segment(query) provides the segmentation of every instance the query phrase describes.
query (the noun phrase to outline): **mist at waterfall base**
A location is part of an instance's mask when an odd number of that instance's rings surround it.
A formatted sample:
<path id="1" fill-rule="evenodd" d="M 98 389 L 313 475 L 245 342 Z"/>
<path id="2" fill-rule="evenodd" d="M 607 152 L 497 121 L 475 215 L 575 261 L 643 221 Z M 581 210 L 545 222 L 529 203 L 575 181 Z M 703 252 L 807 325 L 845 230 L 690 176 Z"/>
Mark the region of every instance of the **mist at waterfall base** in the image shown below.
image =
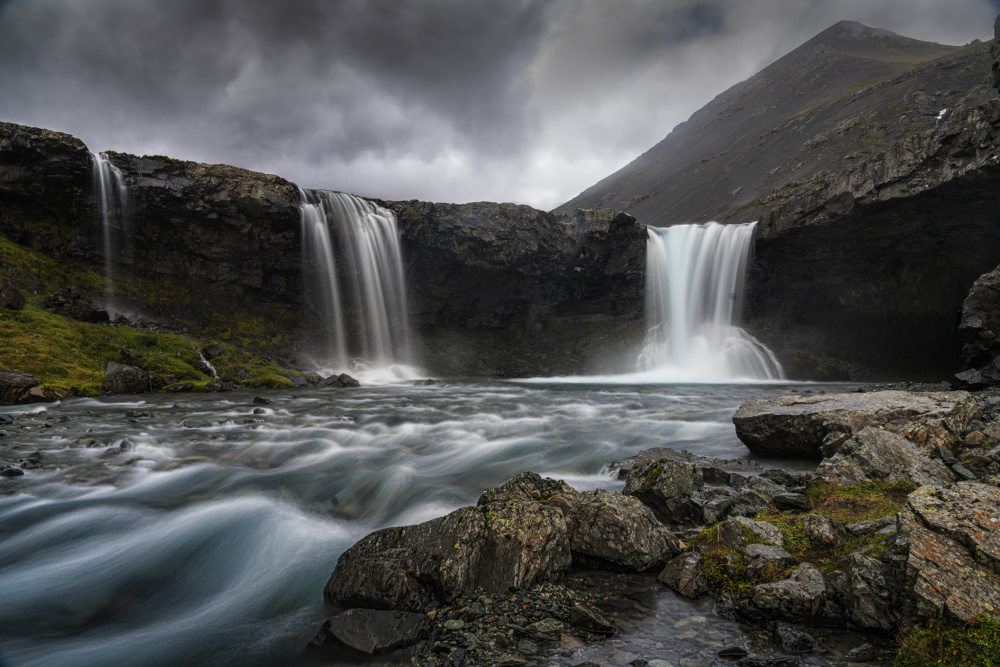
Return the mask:
<path id="1" fill-rule="evenodd" d="M 566 481 L 579 489 L 622 489 L 622 483 L 606 471 L 606 463 L 660 445 L 723 457 L 749 456 L 736 435 L 730 418 L 742 401 L 796 391 L 795 386 L 540 386 L 484 381 L 425 387 L 391 386 L 336 390 L 307 389 L 269 392 L 274 405 L 254 406 L 251 394 L 173 395 L 67 400 L 5 426 L 5 446 L 23 456 L 40 451 L 43 467 L 4 481 L 0 505 L 0 653 L 14 666 L 297 664 L 305 645 L 331 611 L 322 602 L 322 589 L 341 552 L 374 529 L 423 521 L 475 502 L 482 491 L 526 470 Z M 698 639 L 674 639 L 673 623 L 694 613 L 692 604 L 656 584 L 659 613 L 643 620 L 647 630 L 670 638 L 671 650 L 688 651 Z M 117 456 L 108 456 L 105 445 L 124 439 L 133 444 Z M 767 464 L 805 471 L 809 464 L 774 460 Z M 730 623 L 702 610 L 711 623 Z M 743 637 L 731 623 L 732 641 Z"/>
<path id="2" fill-rule="evenodd" d="M 405 282 L 398 230 L 393 212 L 373 202 L 345 193 L 320 190 L 300 190 L 301 201 L 300 210 L 307 295 L 321 322 L 323 340 L 313 352 L 317 371 L 327 375 L 345 372 L 368 384 L 384 384 L 425 377 L 414 363 L 408 320 Z"/>
<path id="3" fill-rule="evenodd" d="M 738 325 L 741 314 L 747 266 L 751 254 L 756 223 L 725 225 L 712 223 L 679 225 L 667 228 L 647 227 L 646 316 L 648 330 L 634 370 L 620 374 L 550 378 L 532 378 L 524 382 L 539 383 L 658 384 L 666 383 L 725 384 L 784 382 L 782 368 L 772 351 Z"/>

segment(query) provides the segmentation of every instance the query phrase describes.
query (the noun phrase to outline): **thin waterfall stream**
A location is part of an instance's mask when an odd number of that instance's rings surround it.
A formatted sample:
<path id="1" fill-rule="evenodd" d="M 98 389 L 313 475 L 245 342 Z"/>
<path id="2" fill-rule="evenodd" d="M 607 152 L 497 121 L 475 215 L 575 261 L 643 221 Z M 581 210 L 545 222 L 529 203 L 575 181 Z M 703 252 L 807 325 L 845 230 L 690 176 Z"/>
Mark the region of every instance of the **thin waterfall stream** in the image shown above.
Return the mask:
<path id="1" fill-rule="evenodd" d="M 105 294 L 106 304 L 105 308 L 110 316 L 114 317 L 116 310 L 120 305 L 115 302 L 115 275 L 114 266 L 117 253 L 122 252 L 121 238 L 127 236 L 130 213 L 130 205 L 129 192 L 122 172 L 110 159 L 106 153 L 91 153 L 93 168 L 93 190 L 98 204 L 98 220 L 101 225 L 104 262 L 104 276 L 107 284 Z"/>

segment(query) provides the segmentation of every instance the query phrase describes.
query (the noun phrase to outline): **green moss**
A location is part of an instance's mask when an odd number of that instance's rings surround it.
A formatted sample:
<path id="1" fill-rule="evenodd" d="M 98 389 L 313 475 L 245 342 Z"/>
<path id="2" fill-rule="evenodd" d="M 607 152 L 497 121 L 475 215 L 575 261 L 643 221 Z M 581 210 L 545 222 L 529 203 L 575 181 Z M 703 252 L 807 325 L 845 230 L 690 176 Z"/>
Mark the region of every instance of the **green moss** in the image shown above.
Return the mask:
<path id="1" fill-rule="evenodd" d="M 664 468 L 663 464 L 658 464 L 655 468 L 651 469 L 647 474 L 640 491 L 650 491 L 655 485 L 662 473 Z"/>
<path id="2" fill-rule="evenodd" d="M 935 621 L 909 629 L 900 636 L 900 647 L 893 663 L 896 667 L 928 667 L 942 665 L 966 665 L 980 667 L 1000 667 L 1000 619 L 984 615 L 963 626 L 948 625 Z"/>

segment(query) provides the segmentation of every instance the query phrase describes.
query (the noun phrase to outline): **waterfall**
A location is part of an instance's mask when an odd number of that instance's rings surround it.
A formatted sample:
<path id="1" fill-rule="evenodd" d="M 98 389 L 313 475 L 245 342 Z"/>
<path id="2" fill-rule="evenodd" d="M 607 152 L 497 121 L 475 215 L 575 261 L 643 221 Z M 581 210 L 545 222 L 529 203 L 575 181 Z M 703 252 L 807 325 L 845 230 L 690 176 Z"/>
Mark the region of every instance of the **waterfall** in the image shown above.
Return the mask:
<path id="1" fill-rule="evenodd" d="M 648 227 L 646 312 L 649 329 L 639 359 L 639 370 L 661 376 L 667 381 L 696 382 L 723 382 L 737 380 L 772 380 L 782 378 L 782 369 L 774 354 L 747 332 L 737 325 L 741 312 L 747 264 L 752 248 L 755 223 L 732 225 L 709 223 L 700 225 L 679 225 L 667 228 Z"/>
<path id="2" fill-rule="evenodd" d="M 325 325 L 326 343 L 322 355 L 326 364 L 354 372 L 367 369 L 393 367 L 397 376 L 408 375 L 400 366 L 412 361 L 402 257 L 395 215 L 387 209 L 349 194 L 319 190 L 302 190 L 300 214 L 306 274 L 307 296 L 319 312 Z"/>
<path id="3" fill-rule="evenodd" d="M 114 317 L 114 262 L 115 252 L 119 250 L 116 235 L 127 228 L 130 211 L 129 193 L 121 170 L 111 162 L 106 153 L 91 153 L 93 164 L 93 187 L 97 200 L 99 221 L 102 227 L 104 263 L 104 275 L 107 283 L 106 290 L 106 309 L 110 316 Z"/>

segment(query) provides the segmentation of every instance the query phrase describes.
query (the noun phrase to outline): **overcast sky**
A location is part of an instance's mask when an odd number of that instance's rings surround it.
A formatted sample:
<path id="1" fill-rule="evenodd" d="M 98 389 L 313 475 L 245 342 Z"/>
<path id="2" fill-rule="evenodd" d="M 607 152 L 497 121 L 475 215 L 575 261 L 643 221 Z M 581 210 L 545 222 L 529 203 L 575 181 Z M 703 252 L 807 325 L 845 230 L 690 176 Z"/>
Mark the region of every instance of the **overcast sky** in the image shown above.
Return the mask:
<path id="1" fill-rule="evenodd" d="M 949 44 L 991 39 L 998 0 L 467 0 L 0 0 L 0 120 L 64 131 L 80 137 L 91 149 L 165 155 L 204 162 L 219 162 L 279 174 L 302 185 L 394 199 L 515 201 L 547 209 L 567 200 L 641 154 L 716 95 L 839 20 L 854 20 L 912 37 Z"/>

